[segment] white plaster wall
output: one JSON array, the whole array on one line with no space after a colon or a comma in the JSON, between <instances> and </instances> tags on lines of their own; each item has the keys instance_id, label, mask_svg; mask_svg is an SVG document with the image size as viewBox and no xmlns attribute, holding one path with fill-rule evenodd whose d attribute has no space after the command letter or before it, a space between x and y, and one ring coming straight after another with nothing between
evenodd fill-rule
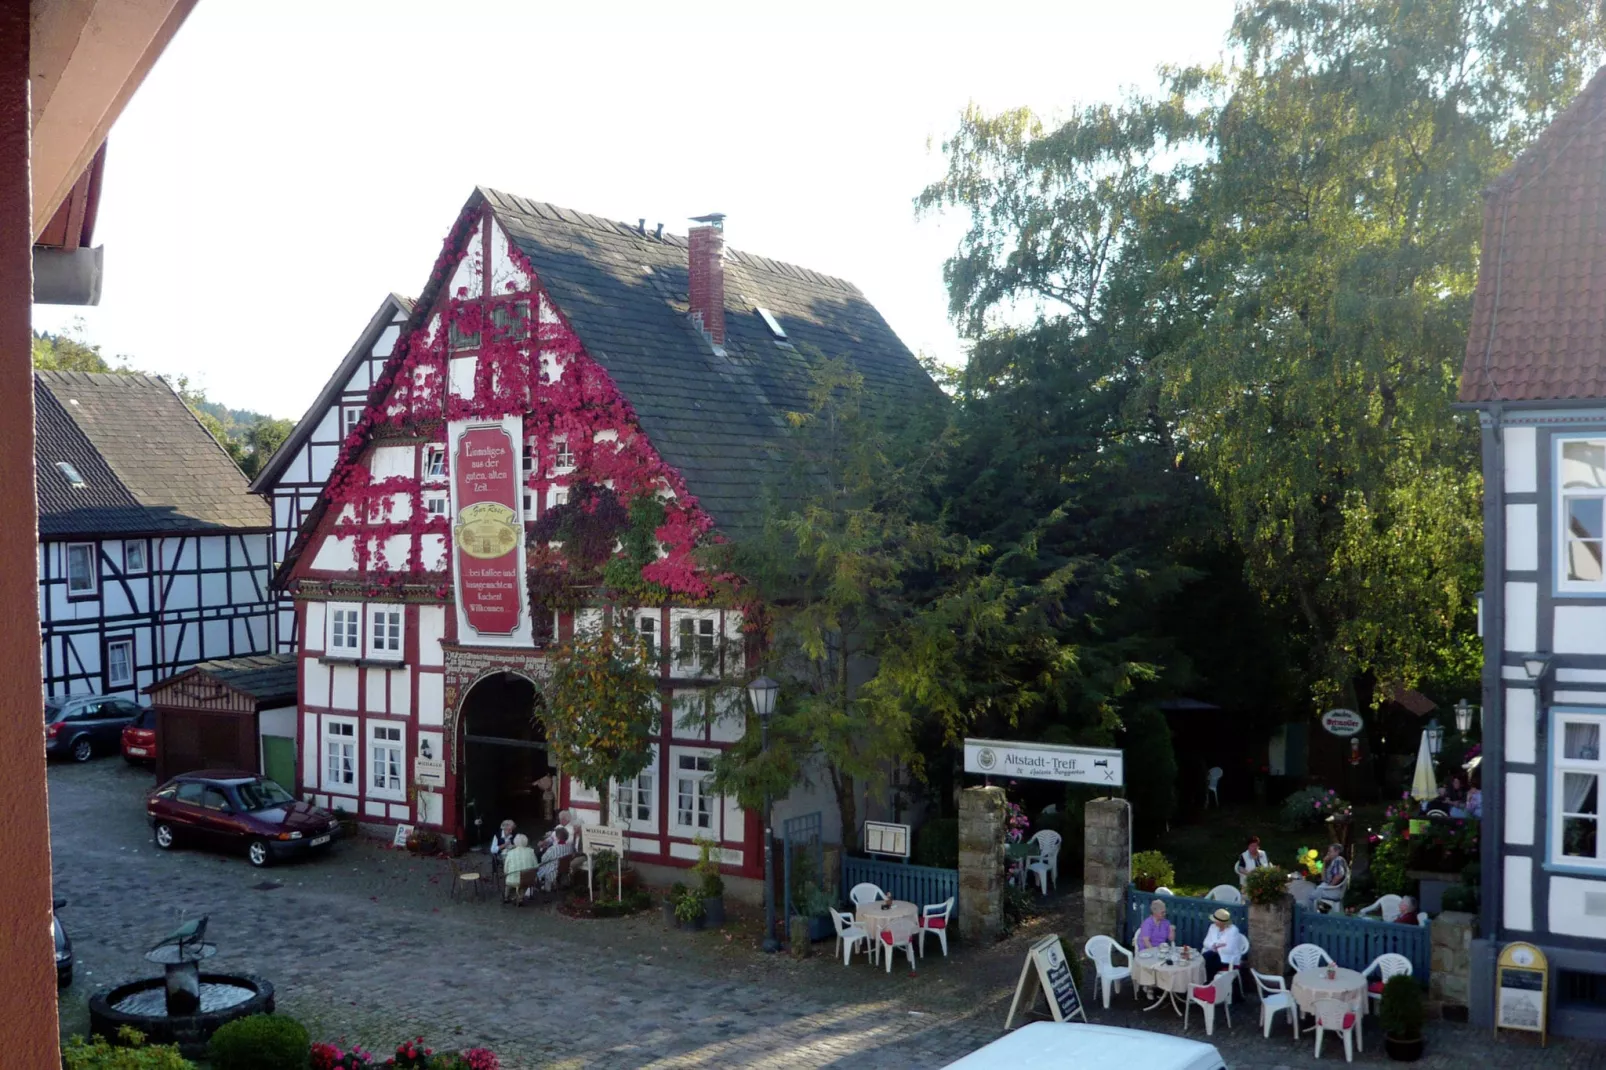
<instances>
[{"instance_id":1,"label":"white plaster wall","mask_svg":"<svg viewBox=\"0 0 1606 1070\"><path fill-rule=\"evenodd\" d=\"M417 618L419 663L424 666L437 667L444 665L441 647L445 626L445 607L437 605L420 605L417 610Z\"/></svg>"},{"instance_id":2,"label":"white plaster wall","mask_svg":"<svg viewBox=\"0 0 1606 1070\"><path fill-rule=\"evenodd\" d=\"M1554 609L1553 649L1559 653L1606 654L1606 606L1557 605Z\"/></svg>"},{"instance_id":3,"label":"white plaster wall","mask_svg":"<svg viewBox=\"0 0 1606 1070\"><path fill-rule=\"evenodd\" d=\"M1528 773L1507 773L1505 782L1506 796L1504 803L1504 835L1506 844L1529 845L1534 844L1535 828L1534 816L1536 792L1536 776Z\"/></svg>"},{"instance_id":4,"label":"white plaster wall","mask_svg":"<svg viewBox=\"0 0 1606 1070\"><path fill-rule=\"evenodd\" d=\"M446 537L442 534L427 533L420 536L420 562L422 570L434 572L443 572L447 569L448 555Z\"/></svg>"},{"instance_id":5,"label":"white plaster wall","mask_svg":"<svg viewBox=\"0 0 1606 1070\"><path fill-rule=\"evenodd\" d=\"M746 699L744 693L722 691L714 697L715 717L710 726L710 739L715 742L734 742L740 740L746 733Z\"/></svg>"},{"instance_id":6,"label":"white plaster wall","mask_svg":"<svg viewBox=\"0 0 1606 1070\"><path fill-rule=\"evenodd\" d=\"M1535 650L1537 646L1537 584L1529 582L1506 582L1505 587L1505 649L1509 651L1526 652Z\"/></svg>"},{"instance_id":7,"label":"white plaster wall","mask_svg":"<svg viewBox=\"0 0 1606 1070\"><path fill-rule=\"evenodd\" d=\"M398 325L394 324L386 327L377 340L372 350L373 356L385 357L391 354L399 337L400 329Z\"/></svg>"},{"instance_id":8,"label":"white plaster wall","mask_svg":"<svg viewBox=\"0 0 1606 1070\"><path fill-rule=\"evenodd\" d=\"M475 394L475 377L477 358L473 356L458 356L450 358L449 366L449 387L451 396L471 401Z\"/></svg>"},{"instance_id":9,"label":"white plaster wall","mask_svg":"<svg viewBox=\"0 0 1606 1070\"><path fill-rule=\"evenodd\" d=\"M401 476L410 478L414 476L416 448L410 445L377 447L370 453L369 468L373 482L384 479Z\"/></svg>"},{"instance_id":10,"label":"white plaster wall","mask_svg":"<svg viewBox=\"0 0 1606 1070\"><path fill-rule=\"evenodd\" d=\"M1520 687L1505 688L1505 760L1514 763L1531 763L1535 761L1536 733L1535 693L1532 688Z\"/></svg>"},{"instance_id":11,"label":"white plaster wall","mask_svg":"<svg viewBox=\"0 0 1606 1070\"><path fill-rule=\"evenodd\" d=\"M1549 879L1549 927L1551 932L1606 939L1606 879L1595 880L1558 876Z\"/></svg>"},{"instance_id":12,"label":"white plaster wall","mask_svg":"<svg viewBox=\"0 0 1606 1070\"><path fill-rule=\"evenodd\" d=\"M318 716L314 713L303 713L302 718L303 729L301 734L302 748L302 784L308 787L316 787L318 783L318 757L319 745Z\"/></svg>"},{"instance_id":13,"label":"white plaster wall","mask_svg":"<svg viewBox=\"0 0 1606 1070\"><path fill-rule=\"evenodd\" d=\"M419 700L418 723L422 725L440 725L444 723L444 677L441 673L421 672L418 676L418 694Z\"/></svg>"},{"instance_id":14,"label":"white plaster wall","mask_svg":"<svg viewBox=\"0 0 1606 1070\"><path fill-rule=\"evenodd\" d=\"M290 706L264 710L259 713L259 735L294 738L297 707Z\"/></svg>"},{"instance_id":15,"label":"white plaster wall","mask_svg":"<svg viewBox=\"0 0 1606 1070\"><path fill-rule=\"evenodd\" d=\"M564 363L552 352L544 351L539 355L541 379L549 383L555 383L560 381L564 372Z\"/></svg>"},{"instance_id":16,"label":"white plaster wall","mask_svg":"<svg viewBox=\"0 0 1606 1070\"><path fill-rule=\"evenodd\" d=\"M312 481L321 484L327 481L338 458L339 452L339 447L334 445L322 445L314 444L309 446L309 460L312 470Z\"/></svg>"},{"instance_id":17,"label":"white plaster wall","mask_svg":"<svg viewBox=\"0 0 1606 1070\"><path fill-rule=\"evenodd\" d=\"M389 692L386 669L375 667L366 667L366 685L364 689L364 708L366 712L382 714L386 712Z\"/></svg>"},{"instance_id":18,"label":"white plaster wall","mask_svg":"<svg viewBox=\"0 0 1606 1070\"><path fill-rule=\"evenodd\" d=\"M1606 706L1606 693L1598 691L1580 691L1558 690L1552 693L1552 703L1560 705Z\"/></svg>"},{"instance_id":19,"label":"white plaster wall","mask_svg":"<svg viewBox=\"0 0 1606 1070\"><path fill-rule=\"evenodd\" d=\"M358 707L358 668L350 665L336 665L331 667L331 695L329 706L334 709L346 711L356 711Z\"/></svg>"},{"instance_id":20,"label":"white plaster wall","mask_svg":"<svg viewBox=\"0 0 1606 1070\"><path fill-rule=\"evenodd\" d=\"M1606 682L1606 670L1567 668L1560 668L1555 671L1555 679L1560 682L1597 683Z\"/></svg>"},{"instance_id":21,"label":"white plaster wall","mask_svg":"<svg viewBox=\"0 0 1606 1070\"><path fill-rule=\"evenodd\" d=\"M350 536L325 537L312 563L312 568L319 570L338 571L355 571L357 564L354 549L354 539Z\"/></svg>"},{"instance_id":22,"label":"white plaster wall","mask_svg":"<svg viewBox=\"0 0 1606 1070\"><path fill-rule=\"evenodd\" d=\"M1528 427L1514 427L1508 426L1502 429L1505 463L1505 489L1507 493L1531 493L1537 490L1536 428Z\"/></svg>"},{"instance_id":23,"label":"white plaster wall","mask_svg":"<svg viewBox=\"0 0 1606 1070\"><path fill-rule=\"evenodd\" d=\"M470 299L477 298L483 295L481 269L483 262L483 247L480 228L476 228L472 234L458 263L449 284L448 293L452 298Z\"/></svg>"},{"instance_id":24,"label":"white plaster wall","mask_svg":"<svg viewBox=\"0 0 1606 1070\"><path fill-rule=\"evenodd\" d=\"M410 667L388 672L388 678L390 695L389 701L391 715L402 717L411 716L411 683L412 671Z\"/></svg>"},{"instance_id":25,"label":"white plaster wall","mask_svg":"<svg viewBox=\"0 0 1606 1070\"><path fill-rule=\"evenodd\" d=\"M1532 859L1525 857L1508 855L1504 858L1503 909L1503 921L1506 929L1531 931L1533 927L1532 894L1531 882L1532 876Z\"/></svg>"},{"instance_id":26,"label":"white plaster wall","mask_svg":"<svg viewBox=\"0 0 1606 1070\"><path fill-rule=\"evenodd\" d=\"M509 252L509 241L500 224L493 219L491 226L491 272L492 292L496 295L528 291L531 285L528 273L515 265Z\"/></svg>"},{"instance_id":27,"label":"white plaster wall","mask_svg":"<svg viewBox=\"0 0 1606 1070\"><path fill-rule=\"evenodd\" d=\"M324 649L325 641L325 604L320 601L310 601L305 604L305 626L301 637L302 649L320 651Z\"/></svg>"},{"instance_id":28,"label":"white plaster wall","mask_svg":"<svg viewBox=\"0 0 1606 1070\"><path fill-rule=\"evenodd\" d=\"M1538 569L1538 506L1532 502L1506 505L1506 569L1510 571L1529 571Z\"/></svg>"}]
</instances>

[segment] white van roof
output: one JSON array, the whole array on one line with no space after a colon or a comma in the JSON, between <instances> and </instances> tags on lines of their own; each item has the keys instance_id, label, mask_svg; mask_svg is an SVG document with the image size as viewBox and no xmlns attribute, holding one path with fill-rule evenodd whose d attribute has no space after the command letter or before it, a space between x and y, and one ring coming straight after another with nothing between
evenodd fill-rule
<instances>
[{"instance_id":1,"label":"white van roof","mask_svg":"<svg viewBox=\"0 0 1606 1070\"><path fill-rule=\"evenodd\" d=\"M1116 1027L1073 1023L1033 1022L948 1065L947 1070L1054 1070L1073 1065L1086 1070L1126 1070L1137 1065L1146 1070L1224 1070L1224 1059L1213 1045L1165 1034Z\"/></svg>"}]
</instances>

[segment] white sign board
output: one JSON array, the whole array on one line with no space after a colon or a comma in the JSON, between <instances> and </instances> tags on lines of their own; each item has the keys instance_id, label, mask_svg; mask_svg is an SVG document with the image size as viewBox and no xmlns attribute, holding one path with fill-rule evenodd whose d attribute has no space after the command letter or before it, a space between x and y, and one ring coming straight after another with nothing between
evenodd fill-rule
<instances>
[{"instance_id":1,"label":"white sign board","mask_svg":"<svg viewBox=\"0 0 1606 1070\"><path fill-rule=\"evenodd\" d=\"M1354 736L1361 732L1364 727L1364 721L1357 712L1345 709L1331 709L1322 714L1321 721L1323 728L1329 733L1342 738Z\"/></svg>"},{"instance_id":2,"label":"white sign board","mask_svg":"<svg viewBox=\"0 0 1606 1070\"><path fill-rule=\"evenodd\" d=\"M864 851L869 854L889 855L907 858L910 852L909 847L911 825L882 822L866 821L863 828Z\"/></svg>"},{"instance_id":3,"label":"white sign board","mask_svg":"<svg viewBox=\"0 0 1606 1070\"><path fill-rule=\"evenodd\" d=\"M1123 787L1123 751L1114 749L1087 748L1038 743L1021 743L980 739L966 739L964 743L964 771L971 773L1028 779L1038 779L1108 788Z\"/></svg>"},{"instance_id":4,"label":"white sign board","mask_svg":"<svg viewBox=\"0 0 1606 1070\"><path fill-rule=\"evenodd\" d=\"M594 858L597 852L610 849L619 861L616 870L617 883L616 897L622 899L622 879L625 851L625 830L619 827L586 825L582 834L583 852L588 859L587 870L588 894L593 901L595 894L592 879L596 868Z\"/></svg>"},{"instance_id":5,"label":"white sign board","mask_svg":"<svg viewBox=\"0 0 1606 1070\"><path fill-rule=\"evenodd\" d=\"M1005 1026L1009 1030L1018 1009L1024 1016L1032 1012L1039 994L1046 997L1054 1022L1067 1022L1080 1015L1084 1023L1088 1021L1058 935L1051 935L1036 942L1030 948L1020 976Z\"/></svg>"},{"instance_id":6,"label":"white sign board","mask_svg":"<svg viewBox=\"0 0 1606 1070\"><path fill-rule=\"evenodd\" d=\"M445 759L420 758L415 758L414 781L419 787L445 787Z\"/></svg>"},{"instance_id":7,"label":"white sign board","mask_svg":"<svg viewBox=\"0 0 1606 1070\"><path fill-rule=\"evenodd\" d=\"M414 831L414 826L405 824L399 824L394 828L393 846L399 848L406 848L408 839Z\"/></svg>"}]
</instances>

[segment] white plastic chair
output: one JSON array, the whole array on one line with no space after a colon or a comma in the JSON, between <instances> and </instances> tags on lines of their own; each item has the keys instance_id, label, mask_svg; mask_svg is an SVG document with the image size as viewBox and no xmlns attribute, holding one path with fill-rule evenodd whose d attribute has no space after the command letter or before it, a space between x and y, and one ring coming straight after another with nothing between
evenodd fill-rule
<instances>
[{"instance_id":1,"label":"white plastic chair","mask_svg":"<svg viewBox=\"0 0 1606 1070\"><path fill-rule=\"evenodd\" d=\"M935 934L939 939L944 957L948 955L946 936L946 928L955 904L955 898L951 897L942 903L923 907L920 919L919 941L920 955L924 956L924 940L928 932Z\"/></svg>"},{"instance_id":2,"label":"white plastic chair","mask_svg":"<svg viewBox=\"0 0 1606 1070\"><path fill-rule=\"evenodd\" d=\"M849 897L851 902L856 906L877 902L888 897L884 891L872 883L865 882L856 885L850 890Z\"/></svg>"},{"instance_id":3,"label":"white plastic chair","mask_svg":"<svg viewBox=\"0 0 1606 1070\"><path fill-rule=\"evenodd\" d=\"M1430 927L1431 919L1429 915L1424 912L1418 914L1418 919L1417 923L1419 927L1426 928Z\"/></svg>"},{"instance_id":4,"label":"white plastic chair","mask_svg":"<svg viewBox=\"0 0 1606 1070\"><path fill-rule=\"evenodd\" d=\"M1121 946L1108 936L1098 935L1089 939L1085 946L1085 954L1095 963L1105 1009L1109 1010L1112 989L1118 990L1122 981L1130 981L1133 956L1131 951ZM1126 957L1128 965L1120 966L1113 964L1113 953L1118 953Z\"/></svg>"},{"instance_id":5,"label":"white plastic chair","mask_svg":"<svg viewBox=\"0 0 1606 1070\"><path fill-rule=\"evenodd\" d=\"M1368 982L1368 992L1369 1008L1375 1004L1380 1004L1385 984L1389 978L1401 974L1409 976L1413 975L1413 966L1409 959L1397 953L1386 953L1379 956L1362 971L1363 978L1369 978L1375 969L1378 974L1377 980Z\"/></svg>"},{"instance_id":6,"label":"white plastic chair","mask_svg":"<svg viewBox=\"0 0 1606 1070\"><path fill-rule=\"evenodd\" d=\"M845 967L849 965L852 953L857 944L862 941L866 944L866 955L870 956L869 937L867 930L857 925L854 915L848 912L840 912L833 909L831 913L837 937L836 949L841 951Z\"/></svg>"},{"instance_id":7,"label":"white plastic chair","mask_svg":"<svg viewBox=\"0 0 1606 1070\"><path fill-rule=\"evenodd\" d=\"M1218 789L1219 784L1224 774L1220 767L1210 767L1207 776L1207 792L1205 803L1207 808L1213 797L1217 808L1220 808L1220 803Z\"/></svg>"},{"instance_id":8,"label":"white plastic chair","mask_svg":"<svg viewBox=\"0 0 1606 1070\"><path fill-rule=\"evenodd\" d=\"M1031 840L1039 848L1025 860L1028 870L1035 870L1034 863L1048 863L1053 885L1057 890L1058 878L1058 854L1062 846L1063 838L1059 832L1049 829L1043 829L1031 836Z\"/></svg>"},{"instance_id":9,"label":"white plastic chair","mask_svg":"<svg viewBox=\"0 0 1606 1070\"><path fill-rule=\"evenodd\" d=\"M1288 962L1295 972L1319 969L1327 965L1337 965L1327 952L1318 945L1306 943L1295 947L1288 953Z\"/></svg>"},{"instance_id":10,"label":"white plastic chair","mask_svg":"<svg viewBox=\"0 0 1606 1070\"><path fill-rule=\"evenodd\" d=\"M1035 861L1029 861L1026 868L1029 875L1036 878L1043 896L1047 897L1050 878L1053 876L1057 888L1057 862L1060 845L1056 835L1056 840L1043 843L1041 848L1043 853L1037 856Z\"/></svg>"},{"instance_id":11,"label":"white plastic chair","mask_svg":"<svg viewBox=\"0 0 1606 1070\"><path fill-rule=\"evenodd\" d=\"M1324 1031L1337 1032L1343 1040L1346 1062L1352 1062L1356 1037L1355 1032L1358 1021L1357 1015L1343 1002L1331 999L1316 1000L1313 1009L1315 1020L1315 1058L1320 1058Z\"/></svg>"},{"instance_id":12,"label":"white plastic chair","mask_svg":"<svg viewBox=\"0 0 1606 1070\"><path fill-rule=\"evenodd\" d=\"M1285 979L1280 976L1264 974L1251 970L1258 991L1260 1004L1260 1018L1265 1037L1269 1039L1275 1016L1279 1011L1286 1013L1296 1041L1299 1035L1299 1025L1291 995L1287 989Z\"/></svg>"},{"instance_id":13,"label":"white plastic chair","mask_svg":"<svg viewBox=\"0 0 1606 1070\"><path fill-rule=\"evenodd\" d=\"M1204 1014L1207 1036L1213 1036L1215 1011L1219 1005L1227 1017L1227 1025L1231 1027L1230 1006L1232 994L1232 974L1236 972L1224 970L1216 975L1209 984L1190 986L1185 1013L1184 1031L1186 1032L1192 1005L1200 1005Z\"/></svg>"},{"instance_id":14,"label":"white plastic chair","mask_svg":"<svg viewBox=\"0 0 1606 1070\"><path fill-rule=\"evenodd\" d=\"M1240 995L1244 994L1243 970L1248 966L1251 945L1247 936L1240 933L1241 949L1235 965L1228 968L1232 974L1234 982Z\"/></svg>"},{"instance_id":15,"label":"white plastic chair","mask_svg":"<svg viewBox=\"0 0 1606 1070\"><path fill-rule=\"evenodd\" d=\"M898 945L894 941L894 937L890 928L884 927L879 931L879 940L883 946L881 950L885 957L886 963L886 972L890 974L893 960L898 949ZM906 952L911 971L916 970L916 958L915 943L920 929L910 933L902 943L902 949Z\"/></svg>"},{"instance_id":16,"label":"white plastic chair","mask_svg":"<svg viewBox=\"0 0 1606 1070\"><path fill-rule=\"evenodd\" d=\"M1400 913L1402 897L1394 894L1387 894L1357 911L1357 915L1367 915L1375 912L1379 914L1384 922L1392 922L1396 921Z\"/></svg>"},{"instance_id":17,"label":"white plastic chair","mask_svg":"<svg viewBox=\"0 0 1606 1070\"><path fill-rule=\"evenodd\" d=\"M1164 886L1160 886L1155 889L1155 895L1174 896L1172 890Z\"/></svg>"},{"instance_id":18,"label":"white plastic chair","mask_svg":"<svg viewBox=\"0 0 1606 1070\"><path fill-rule=\"evenodd\" d=\"M1243 898L1239 889L1230 885L1222 884L1214 887L1208 892L1205 898L1215 901L1233 904L1243 904Z\"/></svg>"}]
</instances>

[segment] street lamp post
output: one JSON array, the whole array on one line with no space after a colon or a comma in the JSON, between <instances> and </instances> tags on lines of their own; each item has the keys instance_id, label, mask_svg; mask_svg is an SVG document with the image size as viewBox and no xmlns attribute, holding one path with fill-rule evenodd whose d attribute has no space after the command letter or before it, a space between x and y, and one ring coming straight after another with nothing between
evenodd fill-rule
<instances>
[{"instance_id":1,"label":"street lamp post","mask_svg":"<svg viewBox=\"0 0 1606 1070\"><path fill-rule=\"evenodd\" d=\"M1473 706L1463 697L1456 702L1454 709L1456 726L1459 733L1464 737L1471 729Z\"/></svg>"},{"instance_id":2,"label":"street lamp post","mask_svg":"<svg viewBox=\"0 0 1606 1070\"><path fill-rule=\"evenodd\" d=\"M1441 751L1444 734L1444 729L1438 722L1436 718L1432 718L1425 729L1430 754L1436 758Z\"/></svg>"},{"instance_id":3,"label":"street lamp post","mask_svg":"<svg viewBox=\"0 0 1606 1070\"><path fill-rule=\"evenodd\" d=\"M770 792L766 786L763 811L764 839L764 890L765 936L763 942L763 951L771 953L778 951L780 946L774 935L774 898ZM767 755L767 731L780 685L768 676L761 676L748 684L748 692L754 711L760 720L761 730L761 756Z\"/></svg>"}]
</instances>

